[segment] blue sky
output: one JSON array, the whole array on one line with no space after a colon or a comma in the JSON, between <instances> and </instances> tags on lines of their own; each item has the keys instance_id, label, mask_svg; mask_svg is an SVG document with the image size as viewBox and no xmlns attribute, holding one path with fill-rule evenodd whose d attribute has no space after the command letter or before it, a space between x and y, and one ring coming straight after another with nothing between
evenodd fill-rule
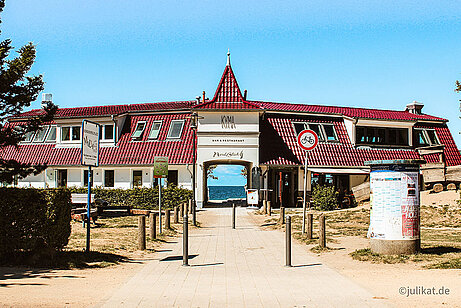
<instances>
[{"instance_id":1,"label":"blue sky","mask_svg":"<svg viewBox=\"0 0 461 308\"><path fill-rule=\"evenodd\" d=\"M243 186L247 184L247 179L241 175L241 170L245 167L238 165L218 165L212 174L218 177L217 181L216 179L208 178L207 186Z\"/></svg>"},{"instance_id":2,"label":"blue sky","mask_svg":"<svg viewBox=\"0 0 461 308\"><path fill-rule=\"evenodd\" d=\"M248 89L248 99L403 110L406 104L416 100L426 104L422 112L447 118L457 144L461 145L458 95L454 91L454 81L461 78L461 41L459 37L461 26L461 7L458 1L281 1L169 1L135 0L131 1L61 0L7 0L5 10L2 15L2 39L9 37L17 48L32 40L37 46L37 60L32 73L42 73L46 82L46 92L53 93L55 103L63 107L195 99L204 89L211 98L225 66L227 49L230 48L233 68L242 89ZM32 107L39 108L38 102Z\"/></svg>"}]
</instances>

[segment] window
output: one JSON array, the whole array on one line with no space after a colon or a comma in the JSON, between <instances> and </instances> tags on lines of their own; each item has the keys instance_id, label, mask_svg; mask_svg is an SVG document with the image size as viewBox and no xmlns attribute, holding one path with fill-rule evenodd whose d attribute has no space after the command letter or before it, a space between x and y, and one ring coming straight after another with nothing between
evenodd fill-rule
<instances>
[{"instance_id":1,"label":"window","mask_svg":"<svg viewBox=\"0 0 461 308\"><path fill-rule=\"evenodd\" d=\"M166 138L180 138L181 136L182 131L184 123L184 120L173 120L171 123L168 134L168 137Z\"/></svg>"},{"instance_id":2,"label":"window","mask_svg":"<svg viewBox=\"0 0 461 308\"><path fill-rule=\"evenodd\" d=\"M61 141L76 141L80 140L80 126L75 126L73 127L62 127L61 130Z\"/></svg>"},{"instance_id":3,"label":"window","mask_svg":"<svg viewBox=\"0 0 461 308\"><path fill-rule=\"evenodd\" d=\"M138 170L134 170L133 173L133 187L141 187L143 183L142 182L142 171Z\"/></svg>"},{"instance_id":4,"label":"window","mask_svg":"<svg viewBox=\"0 0 461 308\"><path fill-rule=\"evenodd\" d=\"M55 142L56 140L56 126L51 126L49 130L48 135L46 138L46 142Z\"/></svg>"},{"instance_id":5,"label":"window","mask_svg":"<svg viewBox=\"0 0 461 308\"><path fill-rule=\"evenodd\" d=\"M293 122L294 129L297 136L303 130L307 129L311 129L312 130L316 133L318 137L320 142L334 142L338 141L338 139L333 124L319 123L309 123L297 122Z\"/></svg>"},{"instance_id":6,"label":"window","mask_svg":"<svg viewBox=\"0 0 461 308\"><path fill-rule=\"evenodd\" d=\"M141 138L145 128L146 124L146 122L142 121L137 123L136 128L132 135L132 139L139 139Z\"/></svg>"},{"instance_id":7,"label":"window","mask_svg":"<svg viewBox=\"0 0 461 308\"><path fill-rule=\"evenodd\" d=\"M101 139L108 140L113 140L114 136L114 126L111 124L107 125L100 125L99 137L100 141Z\"/></svg>"},{"instance_id":8,"label":"window","mask_svg":"<svg viewBox=\"0 0 461 308\"><path fill-rule=\"evenodd\" d=\"M114 126L112 125L104 125L104 139L107 140L112 140L114 137Z\"/></svg>"},{"instance_id":9,"label":"window","mask_svg":"<svg viewBox=\"0 0 461 308\"><path fill-rule=\"evenodd\" d=\"M157 139L162 125L162 121L154 121L152 125L152 127L148 137L150 139Z\"/></svg>"},{"instance_id":10,"label":"window","mask_svg":"<svg viewBox=\"0 0 461 308\"><path fill-rule=\"evenodd\" d=\"M25 142L30 142L32 141L35 134L35 132L27 132L25 135L24 143Z\"/></svg>"},{"instance_id":11,"label":"window","mask_svg":"<svg viewBox=\"0 0 461 308\"><path fill-rule=\"evenodd\" d=\"M35 137L33 141L36 142L42 142L44 141L46 136L49 129L49 126L45 126L36 132Z\"/></svg>"},{"instance_id":12,"label":"window","mask_svg":"<svg viewBox=\"0 0 461 308\"><path fill-rule=\"evenodd\" d=\"M114 178L115 178L114 174L114 170L105 170L104 173L104 186L107 187L114 187Z\"/></svg>"},{"instance_id":13,"label":"window","mask_svg":"<svg viewBox=\"0 0 461 308\"><path fill-rule=\"evenodd\" d=\"M397 145L404 146L408 145L408 129L404 128L394 128L376 127L356 126L356 144L381 145Z\"/></svg>"},{"instance_id":14,"label":"window","mask_svg":"<svg viewBox=\"0 0 461 308\"><path fill-rule=\"evenodd\" d=\"M440 145L440 142L434 129L415 129L414 132L414 144L416 147L427 146Z\"/></svg>"}]
</instances>

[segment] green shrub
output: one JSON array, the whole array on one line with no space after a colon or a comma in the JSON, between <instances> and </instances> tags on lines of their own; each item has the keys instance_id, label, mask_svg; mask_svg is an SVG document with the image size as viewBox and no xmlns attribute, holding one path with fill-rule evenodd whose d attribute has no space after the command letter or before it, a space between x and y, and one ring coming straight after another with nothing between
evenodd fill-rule
<instances>
[{"instance_id":1,"label":"green shrub","mask_svg":"<svg viewBox=\"0 0 461 308\"><path fill-rule=\"evenodd\" d=\"M62 249L68 242L71 229L70 223L71 217L70 213L71 207L70 192L65 189L48 189L44 190L29 188L0 188L0 195L2 199L0 203L0 249L0 258L8 257L17 252L53 251Z\"/></svg>"},{"instance_id":2,"label":"green shrub","mask_svg":"<svg viewBox=\"0 0 461 308\"><path fill-rule=\"evenodd\" d=\"M100 187L96 187L91 190L95 195L95 199L102 199L108 202L112 206L131 206L132 208L149 209L153 209L158 208L158 187L154 188L146 188L120 189L111 189ZM192 198L192 191L172 185L162 189L162 208L172 208ZM71 193L87 193L87 188L70 188Z\"/></svg>"},{"instance_id":3,"label":"green shrub","mask_svg":"<svg viewBox=\"0 0 461 308\"><path fill-rule=\"evenodd\" d=\"M318 185L313 189L312 196L312 204L315 209L322 210L333 210L338 204L337 197L338 193L334 190L334 187L331 187Z\"/></svg>"}]
</instances>

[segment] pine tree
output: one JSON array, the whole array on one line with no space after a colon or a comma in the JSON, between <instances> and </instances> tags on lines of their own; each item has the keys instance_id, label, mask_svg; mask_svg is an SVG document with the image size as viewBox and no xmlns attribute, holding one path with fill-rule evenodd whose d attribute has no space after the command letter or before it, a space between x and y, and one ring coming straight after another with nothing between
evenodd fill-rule
<instances>
[{"instance_id":1,"label":"pine tree","mask_svg":"<svg viewBox=\"0 0 461 308\"><path fill-rule=\"evenodd\" d=\"M14 48L10 39L6 39L0 42L0 182L12 183L15 177L23 178L32 173L37 174L46 169L46 165L35 165L19 162L11 159L7 160L2 158L2 149L9 146L18 147L18 144L25 139L26 134L39 130L43 123L51 121L58 107L50 103L43 107L43 111L39 116L29 119L23 124L14 127L8 124L8 118L16 116L23 112L23 109L29 107L32 102L36 100L38 95L44 88L44 84L42 75L34 76L26 76L35 60L36 54L35 46L31 43L29 43L18 50L16 58L9 55ZM0 13L2 13L5 5L5 0L0 0Z\"/></svg>"}]
</instances>

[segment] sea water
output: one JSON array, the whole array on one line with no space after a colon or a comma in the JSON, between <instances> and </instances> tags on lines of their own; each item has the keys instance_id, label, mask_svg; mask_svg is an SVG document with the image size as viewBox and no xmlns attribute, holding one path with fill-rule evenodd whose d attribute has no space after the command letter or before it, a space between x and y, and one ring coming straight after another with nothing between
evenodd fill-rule
<instances>
[{"instance_id":1,"label":"sea water","mask_svg":"<svg viewBox=\"0 0 461 308\"><path fill-rule=\"evenodd\" d=\"M246 198L245 186L208 186L209 196L209 200L226 200L232 198Z\"/></svg>"}]
</instances>

